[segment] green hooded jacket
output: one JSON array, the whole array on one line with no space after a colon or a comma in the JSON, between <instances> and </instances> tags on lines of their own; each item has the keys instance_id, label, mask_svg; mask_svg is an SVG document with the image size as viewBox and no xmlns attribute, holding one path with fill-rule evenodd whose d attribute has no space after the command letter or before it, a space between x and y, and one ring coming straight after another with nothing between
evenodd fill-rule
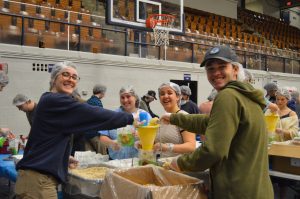
<instances>
[{"instance_id":1,"label":"green hooded jacket","mask_svg":"<svg viewBox=\"0 0 300 199\"><path fill-rule=\"evenodd\" d=\"M209 168L211 179L211 192L212 198L221 199L269 199L274 198L273 190L268 171L267 133L262 109L266 106L263 94L260 90L255 89L249 84L236 81L232 81L227 84L218 94L214 101L210 116L202 115L192 115L172 114L170 122L175 125L194 133L201 134L205 132L206 140L196 151L190 154L182 155L177 161L179 168L184 171L203 171Z\"/></svg>"}]
</instances>

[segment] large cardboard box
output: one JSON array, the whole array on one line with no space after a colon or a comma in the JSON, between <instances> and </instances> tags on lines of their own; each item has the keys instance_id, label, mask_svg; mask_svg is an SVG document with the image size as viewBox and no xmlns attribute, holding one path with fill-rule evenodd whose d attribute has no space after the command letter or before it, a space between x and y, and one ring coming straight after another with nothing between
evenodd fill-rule
<instances>
[{"instance_id":1,"label":"large cardboard box","mask_svg":"<svg viewBox=\"0 0 300 199\"><path fill-rule=\"evenodd\" d=\"M300 175L300 146L298 145L294 145L283 143L275 143L277 144L272 144L269 149L268 153L270 157L270 161L271 167L272 170L277 171L294 174L299 175Z\"/></svg>"},{"instance_id":2,"label":"large cardboard box","mask_svg":"<svg viewBox=\"0 0 300 199\"><path fill-rule=\"evenodd\" d=\"M114 171L108 174L107 174L101 187L100 198L103 199L132 199L136 198L141 199L169 199L173 198L180 199L206 199L207 197L204 191L204 186L202 181L198 179L179 173L163 169L163 168L151 166L145 166L143 167L138 167L125 170Z\"/></svg>"}]
</instances>

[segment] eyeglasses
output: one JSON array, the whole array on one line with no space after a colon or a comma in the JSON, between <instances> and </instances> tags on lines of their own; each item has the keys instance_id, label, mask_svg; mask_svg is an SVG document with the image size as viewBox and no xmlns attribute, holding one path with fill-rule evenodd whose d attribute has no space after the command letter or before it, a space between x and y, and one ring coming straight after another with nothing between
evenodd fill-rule
<instances>
[{"instance_id":1,"label":"eyeglasses","mask_svg":"<svg viewBox=\"0 0 300 199\"><path fill-rule=\"evenodd\" d=\"M74 74L75 75L72 75L68 72L62 72L61 74L63 78L63 79L68 80L71 78L71 79L75 81L79 81L80 79L80 77Z\"/></svg>"}]
</instances>

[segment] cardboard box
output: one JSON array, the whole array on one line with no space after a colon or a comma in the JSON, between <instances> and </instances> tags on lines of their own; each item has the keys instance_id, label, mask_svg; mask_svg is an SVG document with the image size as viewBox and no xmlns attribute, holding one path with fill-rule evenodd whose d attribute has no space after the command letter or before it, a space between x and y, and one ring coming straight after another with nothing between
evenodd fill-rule
<instances>
[{"instance_id":1,"label":"cardboard box","mask_svg":"<svg viewBox=\"0 0 300 199\"><path fill-rule=\"evenodd\" d=\"M134 199L132 198L147 199L149 198L154 199L172 199L170 198L183 199L189 198L192 199L208 199L204 191L204 186L202 181L198 179L179 173L163 169L163 168L151 166L145 166L143 167L137 167L125 170L118 170L107 174L101 187L100 198L103 199Z\"/></svg>"},{"instance_id":2,"label":"cardboard box","mask_svg":"<svg viewBox=\"0 0 300 199\"><path fill-rule=\"evenodd\" d=\"M270 157L270 161L271 167L272 170L277 171L294 174L299 175L300 175L300 166L298 162L300 162L300 146L298 145L294 145L283 143L275 143L277 144L272 144L270 148L269 149L268 153Z\"/></svg>"}]
</instances>

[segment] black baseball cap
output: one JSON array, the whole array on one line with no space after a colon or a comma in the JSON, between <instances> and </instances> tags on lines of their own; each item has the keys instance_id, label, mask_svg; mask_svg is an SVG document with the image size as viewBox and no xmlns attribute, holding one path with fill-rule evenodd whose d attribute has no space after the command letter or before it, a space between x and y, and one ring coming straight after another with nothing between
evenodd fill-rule
<instances>
[{"instance_id":1,"label":"black baseball cap","mask_svg":"<svg viewBox=\"0 0 300 199\"><path fill-rule=\"evenodd\" d=\"M236 54L234 50L233 50L229 47L225 45L221 45L223 46L216 46L209 49L207 51L205 55L204 59L200 65L200 67L201 67L205 66L208 60L214 59L218 59L222 60L226 62L240 62L238 61L238 57Z\"/></svg>"},{"instance_id":2,"label":"black baseball cap","mask_svg":"<svg viewBox=\"0 0 300 199\"><path fill-rule=\"evenodd\" d=\"M152 90L149 90L146 95L146 96L150 97L148 96L155 98L153 99L157 100L156 96L156 92Z\"/></svg>"}]
</instances>

